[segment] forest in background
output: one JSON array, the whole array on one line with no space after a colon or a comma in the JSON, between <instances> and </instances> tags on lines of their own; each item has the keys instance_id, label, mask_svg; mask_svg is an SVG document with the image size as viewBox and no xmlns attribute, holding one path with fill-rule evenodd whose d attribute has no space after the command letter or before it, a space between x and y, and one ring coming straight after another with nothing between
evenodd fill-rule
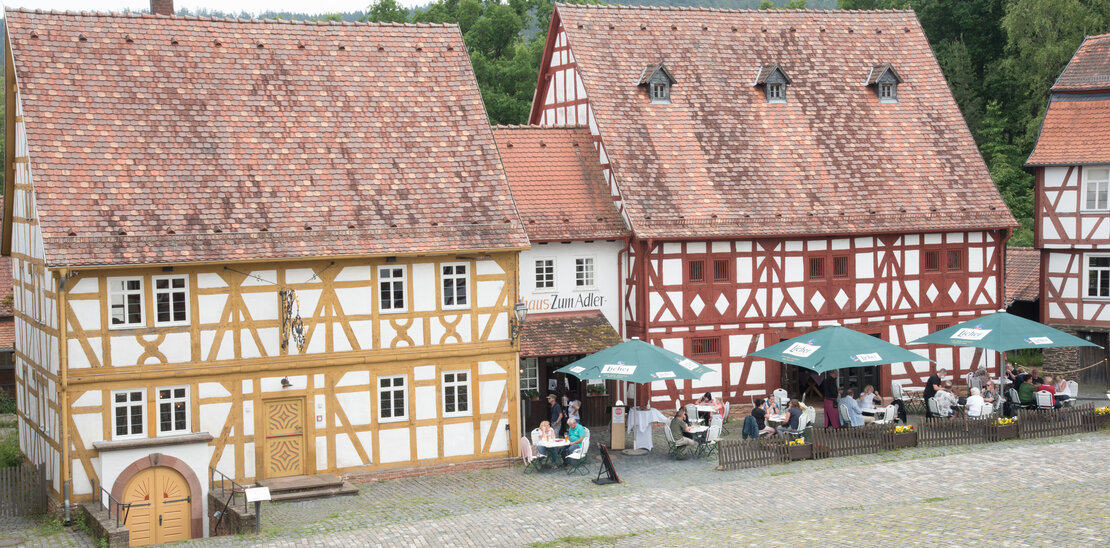
<instances>
[{"instance_id":1,"label":"forest in background","mask_svg":"<svg viewBox=\"0 0 1110 548\"><path fill-rule=\"evenodd\" d=\"M1021 167L1032 150L1047 103L1049 89L1085 36L1110 32L1110 0L619 0L609 3L748 9L816 8L821 9L913 9L919 19L954 96L1000 192L1020 224L1009 244L1029 247L1033 242L1033 176ZM456 23L464 36L491 124L522 124L527 122L553 4L551 0L439 0L415 9L404 8L395 0L376 0L361 12L330 14L267 12L255 17L267 18L345 20L350 21ZM248 13L178 10L178 14L250 18ZM574 3L605 3L599 0L569 0Z\"/></svg>"}]
</instances>

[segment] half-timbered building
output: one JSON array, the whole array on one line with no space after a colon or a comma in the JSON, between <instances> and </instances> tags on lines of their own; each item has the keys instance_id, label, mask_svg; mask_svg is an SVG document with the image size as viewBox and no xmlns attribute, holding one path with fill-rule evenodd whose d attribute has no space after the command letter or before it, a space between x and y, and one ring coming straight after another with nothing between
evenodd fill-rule
<instances>
[{"instance_id":1,"label":"half-timbered building","mask_svg":"<svg viewBox=\"0 0 1110 548\"><path fill-rule=\"evenodd\" d=\"M632 232L628 254L621 257L623 335L643 338L711 366L715 372L696 382L655 382L652 399L669 402L710 390L737 402L782 386L797 394L812 380L803 371L744 357L755 350L824 325L842 324L900 345L949 324L999 309L1002 301L1003 250L1014 221L995 188L912 11L736 11L557 4L552 17L530 120L531 124L588 126L613 200ZM873 384L885 392L891 380L920 386L935 366L945 366L959 376L979 358L973 351L921 346L920 354L936 361L849 369L840 384Z\"/></svg>"},{"instance_id":2,"label":"half-timbered building","mask_svg":"<svg viewBox=\"0 0 1110 548\"><path fill-rule=\"evenodd\" d=\"M1098 343L1102 348L1045 349L1045 367L1057 370L1082 369L1079 382L1110 386L1110 368L1106 362L1110 340L1110 193L1110 34L1086 38L1051 89L1048 105L1036 145L1026 164L1035 173L1035 246L1040 252L1040 321Z\"/></svg>"},{"instance_id":3,"label":"half-timbered building","mask_svg":"<svg viewBox=\"0 0 1110 548\"><path fill-rule=\"evenodd\" d=\"M393 25L230 20L146 15L88 14L7 10L6 179L2 252L13 260L20 446L30 461L47 464L53 500L66 504L98 498L134 502L127 523L133 545L204 536L210 470L244 482L301 474L368 471L506 457L517 434L517 353L512 338L518 252L529 245L515 209L460 32L454 25Z\"/></svg>"},{"instance_id":4,"label":"half-timbered building","mask_svg":"<svg viewBox=\"0 0 1110 548\"><path fill-rule=\"evenodd\" d=\"M553 127L517 126L494 126L493 131L517 209L533 248L520 254L520 295L528 310L527 321L522 328L520 347L520 390L537 398L522 400L526 428L532 428L547 417L546 393L554 393L560 398L577 393L584 425L602 424L609 419L604 411L615 400L616 382L586 384L573 376L553 373L556 369L589 354L619 343L621 277L619 255L627 253L628 231L611 199L591 133L585 126Z\"/></svg>"}]
</instances>

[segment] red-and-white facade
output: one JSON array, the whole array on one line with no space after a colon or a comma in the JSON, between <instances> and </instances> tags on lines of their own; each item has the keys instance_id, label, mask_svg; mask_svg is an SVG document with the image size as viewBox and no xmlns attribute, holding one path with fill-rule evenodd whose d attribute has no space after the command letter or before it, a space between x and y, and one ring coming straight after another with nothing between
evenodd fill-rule
<instances>
[{"instance_id":1,"label":"red-and-white facade","mask_svg":"<svg viewBox=\"0 0 1110 548\"><path fill-rule=\"evenodd\" d=\"M715 370L698 381L655 382L650 395L654 401L686 400L708 391L742 402L794 381L778 363L744 357L765 346L828 325L844 325L900 345L956 322L999 310L1002 301L1004 246L1014 223L989 178L911 12L841 15L806 12L779 14L698 10L570 6L559 4L553 14L530 122L545 125L583 124L590 128L614 202L633 232L627 253L621 255L623 337L638 337L693 358ZM924 168L905 163L899 176L922 185L918 191L884 200L882 186L868 188L869 196L846 197L814 216L818 204L801 202L795 211L775 208L792 200L789 192L767 198L777 176L788 186L815 173L838 193L869 185L867 172L824 174L822 170L853 168L802 164L826 159L851 145L820 143L820 134L829 130L813 123L797 137L802 146L814 146L818 157L782 168L792 155L773 148L738 150L734 134L706 112L719 100L705 98L717 88L733 94L720 80L740 68L706 69L722 63L704 54L729 48L738 32L767 38L769 51L782 46L779 31L826 40L853 27L875 36L875 27L913 34L912 51L920 58L894 58L900 43L876 53L868 62L893 62L910 84L899 91L902 104L925 97L917 108L939 110L950 119L945 132L917 145L925 149L895 154L898 158L917 158ZM956 376L967 372L979 358L994 366L994 355L979 356L974 350L920 345L908 347L932 360L881 367L876 386L885 393L892 381L919 387L936 368L947 367ZM734 82L747 112L721 114L752 134L769 128L758 126L763 93L747 94L760 64L739 59L735 65L752 67ZM675 79L667 105L655 105L634 83L651 61L664 63ZM789 92L802 103L829 90L807 90L802 80L823 68L798 61L784 68L794 81ZM943 200L968 190L982 194L980 199ZM845 94L859 94L859 80L842 84ZM927 69L910 69L912 60L927 60ZM816 116L795 110L786 117ZM849 46L845 60L860 54ZM680 87L696 80L697 88ZM954 162L960 169L944 172Z\"/></svg>"}]
</instances>

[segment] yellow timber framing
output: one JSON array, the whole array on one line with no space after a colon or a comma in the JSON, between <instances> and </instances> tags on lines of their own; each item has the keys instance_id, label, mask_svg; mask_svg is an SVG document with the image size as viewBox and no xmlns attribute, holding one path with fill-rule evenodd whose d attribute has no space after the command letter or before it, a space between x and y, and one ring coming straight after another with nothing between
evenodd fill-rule
<instances>
[{"instance_id":1,"label":"yellow timber framing","mask_svg":"<svg viewBox=\"0 0 1110 548\"><path fill-rule=\"evenodd\" d=\"M148 438L157 436L157 389L185 385L189 387L190 431L201 432L214 423L210 466L217 466L229 450L234 452L233 465L219 470L245 482L257 479L263 465L263 419L264 400L303 396L305 403L305 459L311 472L347 472L456 462L513 455L518 437L518 349L508 340L494 337L493 327L498 316L509 319L518 296L518 254L515 250L476 257L470 252L438 255L225 264L177 265L171 268L70 269L62 274L58 314L66 353L61 354L67 391L61 411L72 447L71 459L65 459L63 479L72 479L73 467L80 466L89 478L98 481L93 463L98 454L91 442L112 439L111 390L144 389ZM262 330L280 328L281 318L253 318L243 298L278 298L279 288L318 292L314 309L302 308L307 350L314 337L323 338L322 352L299 352L291 339L288 348L266 353ZM145 327L130 329L109 329L108 277L142 277ZM189 324L155 328L154 277L188 276ZM406 375L408 419L397 423L379 421L378 376ZM393 314L380 312L378 266L406 266L406 312ZM444 262L468 264L470 309L454 310L443 308L441 275ZM468 371L470 415L443 417L441 380L445 371ZM444 425L470 423L474 437L473 455L445 456ZM409 460L382 464L380 432L408 428ZM340 400L351 393L369 394L370 422L352 421ZM188 362L172 364L160 349L169 334L189 337ZM337 290L361 290L370 291L370 314L348 313ZM134 340L144 347L137 363L115 363L111 344L118 339ZM439 437L435 457L417 459L417 428L435 426ZM417 387L436 386L436 416L417 419ZM201 296L226 295L218 321L202 323ZM100 317L97 325L81 325L73 304L94 301ZM415 287L414 265L434 265L434 287ZM73 416L99 414L102 432L78 432ZM414 312L416 291L435 291L434 310ZM336 279L344 267L370 267L369 280ZM352 449L362 465L341 465L337 461L340 440ZM271 385L280 377L304 378L290 389L263 391L264 378ZM372 326L369 346L358 345L352 321ZM508 450L492 451L494 435L508 425ZM498 396L484 395L496 403L483 402L482 382L504 383ZM435 379L416 381L414 371L421 366L435 366ZM89 391L100 392L100 405L73 406ZM500 288L491 304L477 292L481 284ZM481 260L497 264L499 272L478 274ZM301 281L307 268L318 277L310 282L290 282L292 270ZM75 353L82 353L88 366L69 368ZM76 290L84 279L95 279L96 291ZM254 341L260 356L244 356L246 341ZM324 421L315 421L317 396L326 410ZM468 342L456 331L461 321L469 324ZM384 341L381 325L387 323L395 336ZM212 334L211 347L200 344L201 332ZM483 368L482 363L495 362L502 371ZM327 456L317 458L318 437ZM248 465L248 444L254 444L253 461ZM219 344L229 345L231 355L216 350ZM89 500L90 494L78 492L73 500ZM352 384L350 373L369 381ZM433 325L444 331L441 337L432 337ZM352 350L337 350L341 338ZM215 274L227 287L214 287ZM224 395L213 395L212 386L219 386ZM408 333L418 324L420 338ZM253 275L273 283L261 284ZM243 412L249 404L254 415ZM208 283L197 282L203 273Z\"/></svg>"}]
</instances>

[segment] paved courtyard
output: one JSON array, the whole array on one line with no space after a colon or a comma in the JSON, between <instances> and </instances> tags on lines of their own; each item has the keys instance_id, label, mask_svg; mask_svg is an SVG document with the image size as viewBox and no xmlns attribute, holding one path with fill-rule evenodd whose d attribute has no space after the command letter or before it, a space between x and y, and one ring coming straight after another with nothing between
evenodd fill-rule
<instances>
[{"instance_id":1,"label":"paved courtyard","mask_svg":"<svg viewBox=\"0 0 1110 548\"><path fill-rule=\"evenodd\" d=\"M259 536L233 536L187 542L185 546L471 546L578 545L616 546L875 545L920 546L972 545L999 541L1002 546L1110 546L1110 432L1038 440L943 448L917 448L874 455L801 462L739 471L715 471L715 460L669 461L658 443L654 452L644 457L617 456L615 464L625 483L598 487L588 477L551 473L525 476L516 467L364 484L356 497L267 505L263 511L263 533ZM87 538L69 531L57 532L9 521L0 536L0 547L20 536L28 547L91 545Z\"/></svg>"}]
</instances>

